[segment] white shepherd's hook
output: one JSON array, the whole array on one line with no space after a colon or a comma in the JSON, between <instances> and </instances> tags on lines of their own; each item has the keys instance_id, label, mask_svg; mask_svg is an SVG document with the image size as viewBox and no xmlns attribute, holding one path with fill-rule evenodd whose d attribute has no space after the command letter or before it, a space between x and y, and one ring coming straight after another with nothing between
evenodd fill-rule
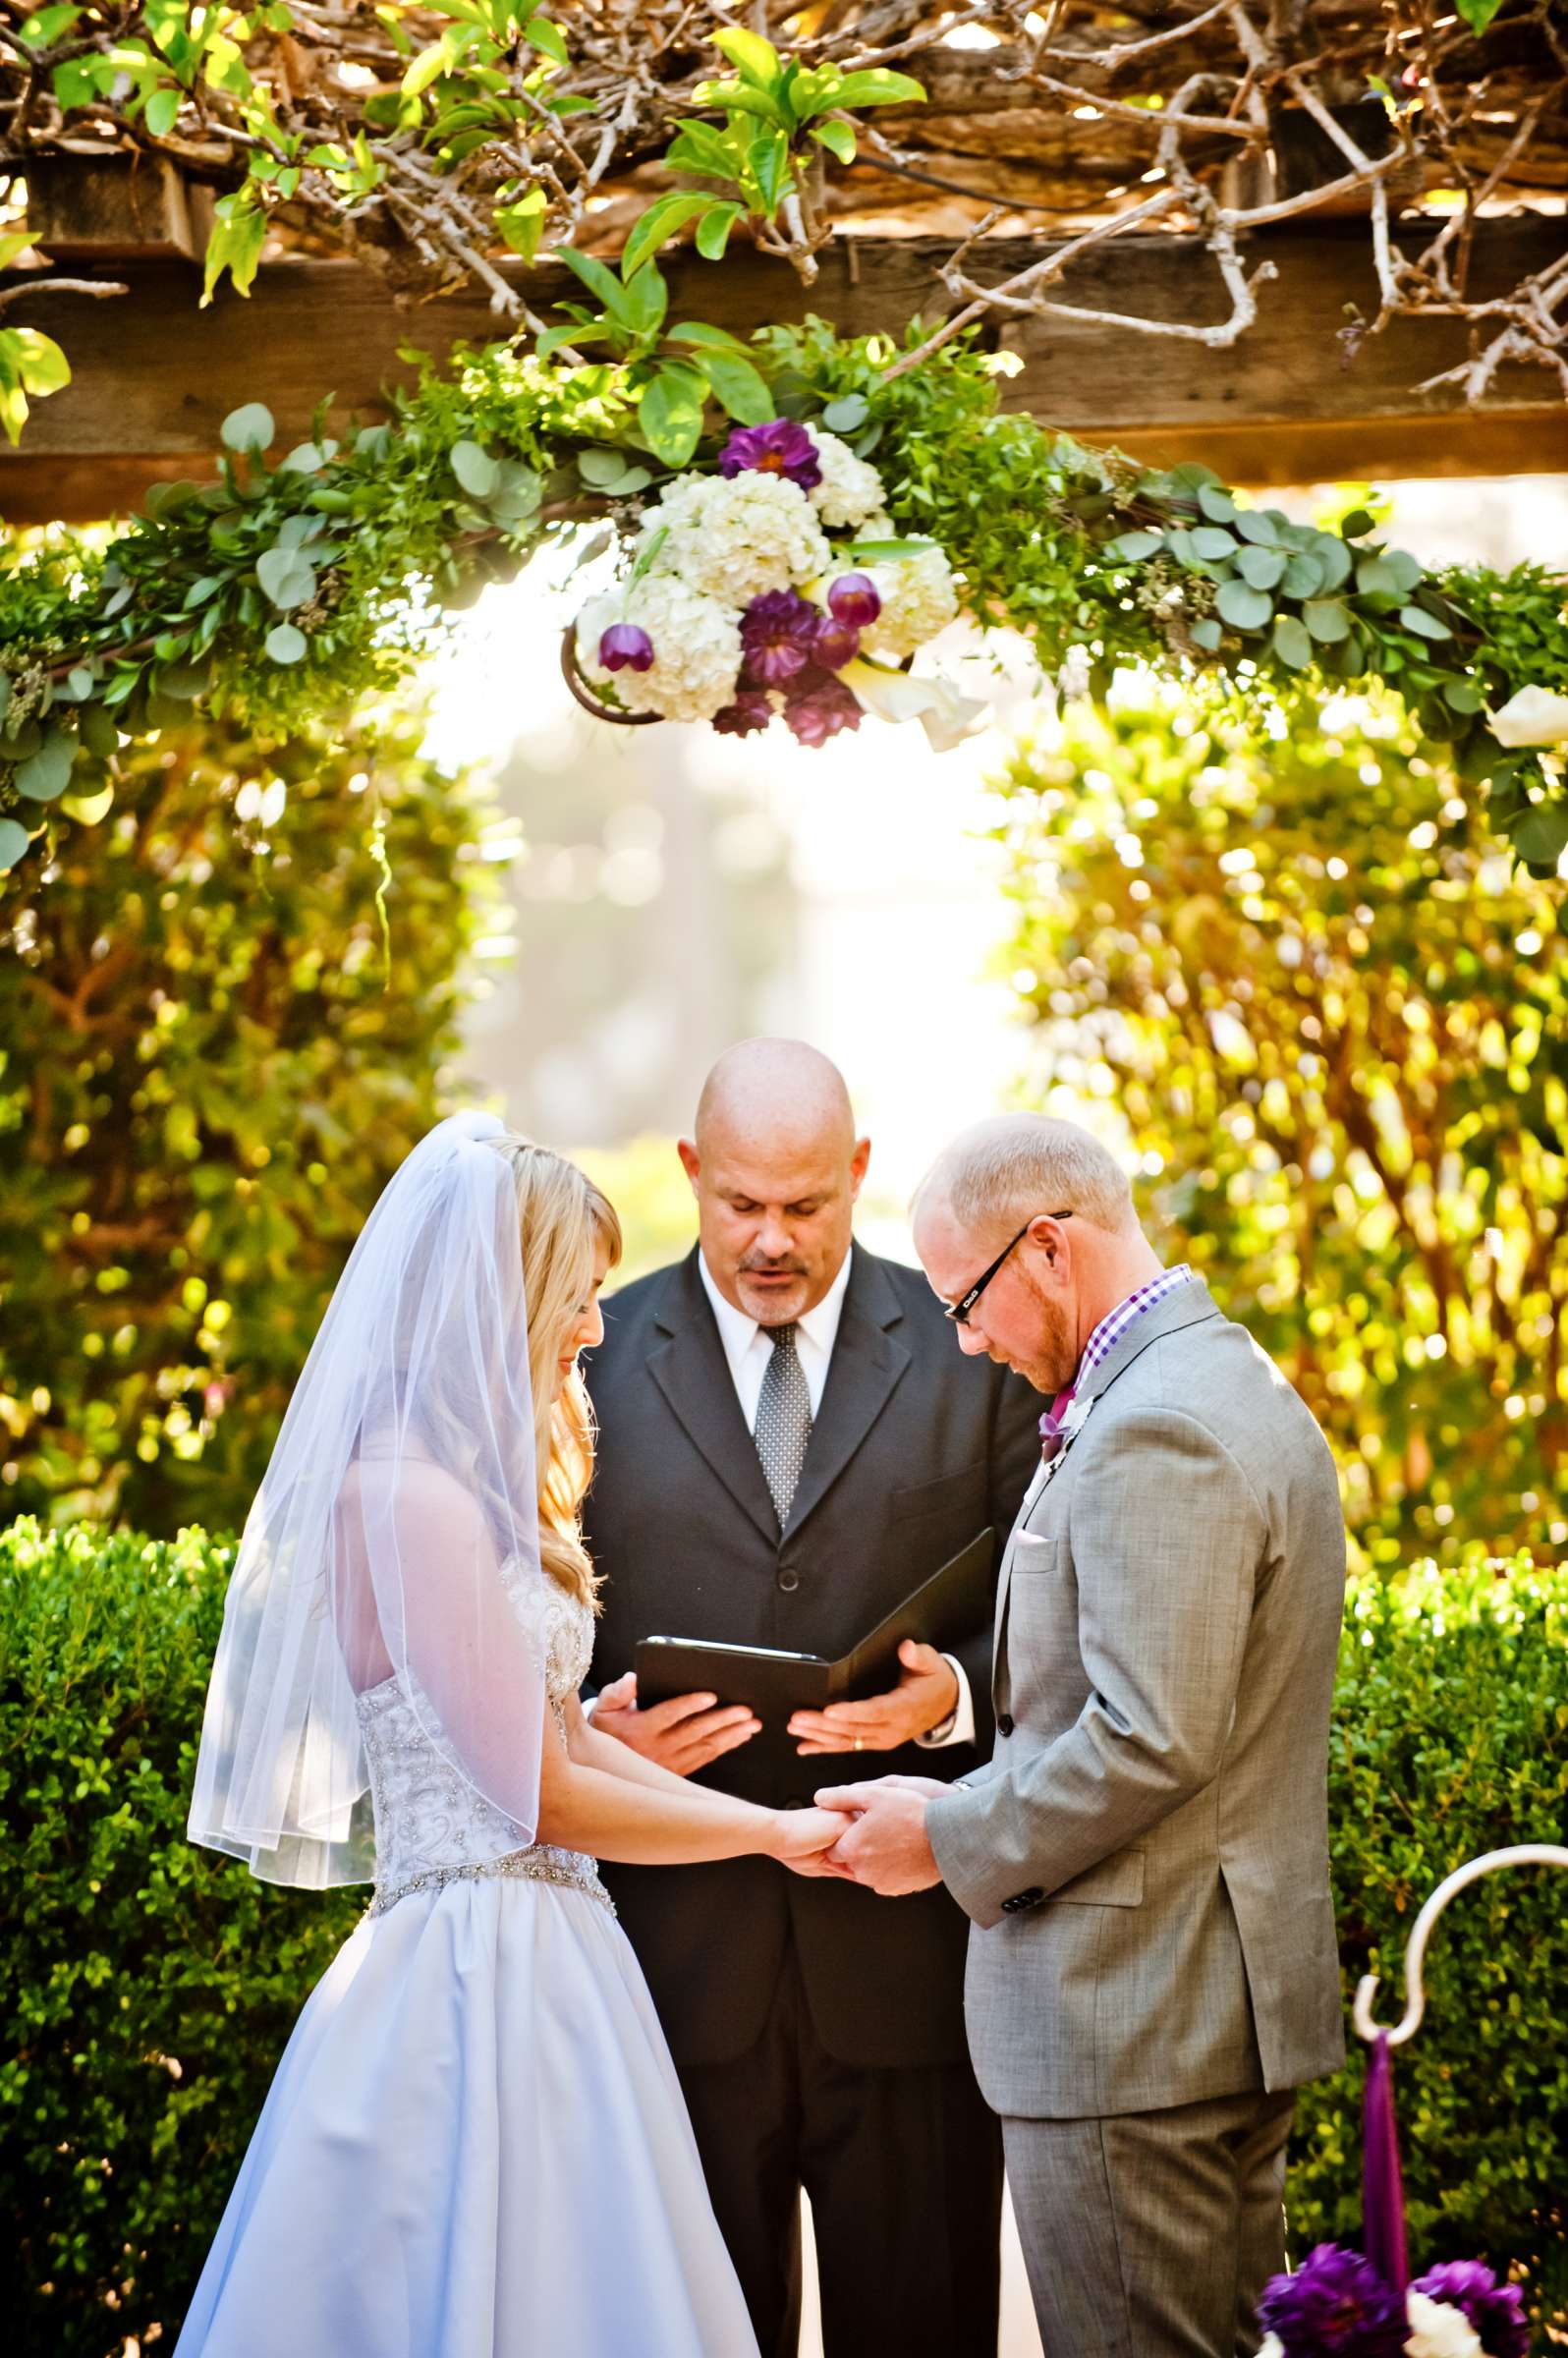
<instances>
[{"instance_id":1,"label":"white shepherd's hook","mask_svg":"<svg viewBox=\"0 0 1568 2358\"><path fill-rule=\"evenodd\" d=\"M1409 2040L1420 2024L1426 2007L1422 1972L1425 1950L1431 1929L1448 1900L1469 1884L1495 1870L1518 1865L1546 1864L1568 1869L1568 1847L1545 1844L1526 1844L1487 1853L1457 1869L1436 1887L1420 1911L1407 1945L1405 1964L1407 2006L1401 2022L1385 2034L1392 2049ZM1369 1973L1359 1984L1353 2009L1354 2026L1364 2041L1373 2042L1380 2033L1371 2011L1380 1977Z\"/></svg>"}]
</instances>

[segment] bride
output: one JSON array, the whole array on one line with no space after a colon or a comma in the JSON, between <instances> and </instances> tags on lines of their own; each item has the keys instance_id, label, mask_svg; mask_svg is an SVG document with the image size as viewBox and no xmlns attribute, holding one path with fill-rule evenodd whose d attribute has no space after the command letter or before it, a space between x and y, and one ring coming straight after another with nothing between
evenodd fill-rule
<instances>
[{"instance_id":1,"label":"bride","mask_svg":"<svg viewBox=\"0 0 1568 2358\"><path fill-rule=\"evenodd\" d=\"M359 1239L298 1385L241 1545L212 1674L189 1825L194 1840L244 1857L259 1879L312 1888L374 1878L372 1904L307 2002L275 2078L185 2322L178 2358L741 2358L756 2349L652 2004L592 1862L688 1863L756 1852L807 1867L843 1829L818 1811L773 1812L693 1786L587 1726L576 1696L589 1653L595 1585L577 1522L593 1464L590 1415L576 1357L603 1334L597 1293L621 1247L614 1210L575 1166L472 1112L441 1123L399 1168Z\"/></svg>"}]
</instances>

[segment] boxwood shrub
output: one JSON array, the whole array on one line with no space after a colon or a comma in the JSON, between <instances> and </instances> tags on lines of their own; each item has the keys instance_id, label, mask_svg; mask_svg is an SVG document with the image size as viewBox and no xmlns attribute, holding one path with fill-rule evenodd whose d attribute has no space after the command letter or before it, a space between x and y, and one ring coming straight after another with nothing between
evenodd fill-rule
<instances>
[{"instance_id":1,"label":"boxwood shrub","mask_svg":"<svg viewBox=\"0 0 1568 2358\"><path fill-rule=\"evenodd\" d=\"M364 1905L363 1890L299 1895L256 1884L240 1865L189 1846L183 1831L201 1704L234 1544L191 1529L169 1544L82 1525L49 1533L24 1518L0 1535L0 1879L11 1926L0 1963L0 2196L7 2218L13 2348L53 2358L93 2358L170 2344L284 2042L303 1998ZM1334 1870L1348 2002L1363 1970L1380 1972L1379 2018L1392 2022L1403 2007L1403 1946L1418 1907L1444 1874L1476 1853L1518 1841L1562 1840L1568 1780L1568 1573L1476 1552L1459 1566L1356 1589L1347 1613L1331 1768ZM1542 2319L1563 2303L1568 2154L1568 1881L1541 1868L1489 1878L1454 1902L1428 1950L1428 2017L1395 2061L1414 2251L1423 2263L1479 2253L1523 2272ZM1360 2051L1342 2075L1304 2094L1288 2194L1294 2247L1358 2227Z\"/></svg>"}]
</instances>

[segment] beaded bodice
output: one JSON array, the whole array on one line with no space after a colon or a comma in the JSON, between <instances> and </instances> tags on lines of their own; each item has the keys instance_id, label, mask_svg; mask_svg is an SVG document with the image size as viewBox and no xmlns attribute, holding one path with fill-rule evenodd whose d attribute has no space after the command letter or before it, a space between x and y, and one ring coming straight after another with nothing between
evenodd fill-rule
<instances>
[{"instance_id":1,"label":"beaded bodice","mask_svg":"<svg viewBox=\"0 0 1568 2358\"><path fill-rule=\"evenodd\" d=\"M590 1857L548 1845L529 1844L526 1830L472 1785L439 1736L434 1706L406 1669L359 1695L357 1709L368 1768L374 1818L376 1864L374 1912L380 1913L413 1890L497 1874L572 1885L611 1905ZM547 1697L558 1724L563 1724L565 1705L585 1677L591 1655L592 1623L588 1607L539 1573L520 1569L503 1574L516 1601L522 1582L530 1583L525 1618L539 1634L545 1656Z\"/></svg>"}]
</instances>

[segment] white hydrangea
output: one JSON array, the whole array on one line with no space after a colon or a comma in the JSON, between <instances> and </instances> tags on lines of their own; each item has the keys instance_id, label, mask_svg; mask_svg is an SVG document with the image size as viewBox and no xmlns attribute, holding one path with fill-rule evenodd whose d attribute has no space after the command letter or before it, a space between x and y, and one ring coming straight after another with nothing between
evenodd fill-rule
<instances>
[{"instance_id":1,"label":"white hydrangea","mask_svg":"<svg viewBox=\"0 0 1568 2358\"><path fill-rule=\"evenodd\" d=\"M1404 2347L1408 2358L1484 2358L1484 2345L1461 2308L1449 2303L1437 2302L1412 2289L1407 2298L1407 2320L1413 2330Z\"/></svg>"},{"instance_id":2,"label":"white hydrangea","mask_svg":"<svg viewBox=\"0 0 1568 2358\"><path fill-rule=\"evenodd\" d=\"M730 608L673 574L654 572L644 577L628 593L614 591L589 599L578 617L576 631L578 664L585 678L595 687L609 686L628 711L655 713L669 720L706 721L734 699L743 655L738 621ZM612 625L623 621L645 630L655 650L652 666L642 673L627 666L611 673L598 662L600 635Z\"/></svg>"},{"instance_id":3,"label":"white hydrangea","mask_svg":"<svg viewBox=\"0 0 1568 2358\"><path fill-rule=\"evenodd\" d=\"M759 594L796 586L821 574L832 561L829 545L808 495L785 476L749 470L729 478L689 474L668 486L644 517L639 546L644 550L661 530L666 533L654 562L658 572L676 574L692 588L738 609Z\"/></svg>"},{"instance_id":4,"label":"white hydrangea","mask_svg":"<svg viewBox=\"0 0 1568 2358\"><path fill-rule=\"evenodd\" d=\"M830 528L861 531L871 517L880 516L883 488L878 473L836 435L816 425L806 429L814 443L821 471L821 479L808 495L822 522Z\"/></svg>"},{"instance_id":5,"label":"white hydrangea","mask_svg":"<svg viewBox=\"0 0 1568 2358\"><path fill-rule=\"evenodd\" d=\"M897 661L914 652L958 616L959 602L946 552L933 545L908 557L874 562L868 569L881 598L881 612L863 637L866 651L877 659Z\"/></svg>"}]
</instances>

